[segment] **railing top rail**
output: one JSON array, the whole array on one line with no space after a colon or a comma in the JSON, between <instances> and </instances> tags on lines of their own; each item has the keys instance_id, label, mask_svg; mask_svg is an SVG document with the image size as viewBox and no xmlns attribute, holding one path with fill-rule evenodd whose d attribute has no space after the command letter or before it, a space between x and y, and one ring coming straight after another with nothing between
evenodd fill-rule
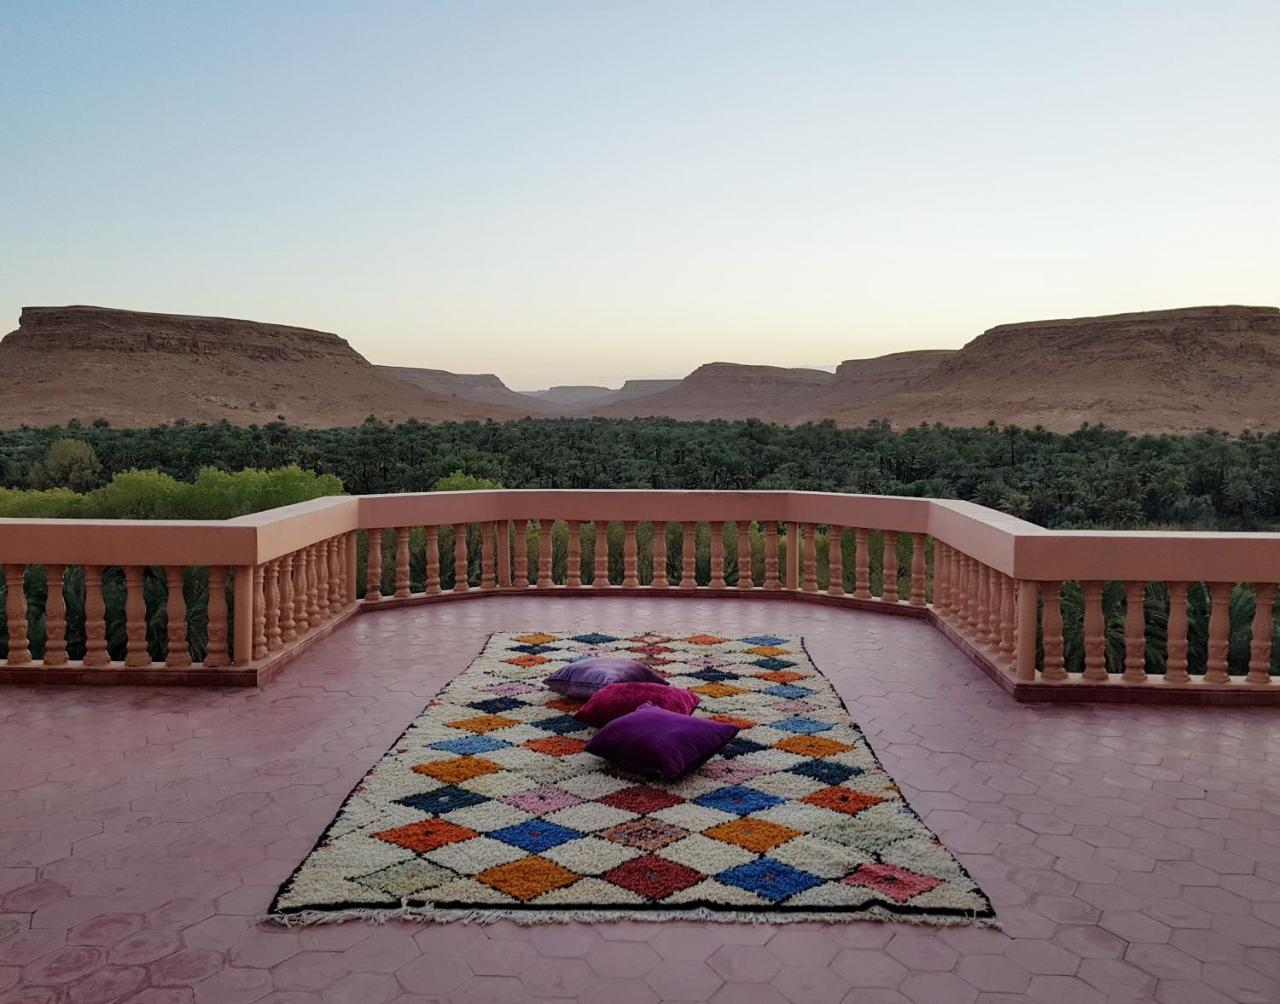
<instances>
[{"instance_id":1,"label":"railing top rail","mask_svg":"<svg viewBox=\"0 0 1280 1004\"><path fill-rule=\"evenodd\" d=\"M1078 579L1165 581L1280 581L1280 533L1228 533L1197 531L1053 531L970 502L928 498L792 491L767 491L506 489L457 492L325 497L228 520L106 520L0 519L0 562L34 564L257 564L348 530L516 519L547 519L686 522L756 520L826 524L929 535L1013 577L1046 581Z\"/></svg>"}]
</instances>

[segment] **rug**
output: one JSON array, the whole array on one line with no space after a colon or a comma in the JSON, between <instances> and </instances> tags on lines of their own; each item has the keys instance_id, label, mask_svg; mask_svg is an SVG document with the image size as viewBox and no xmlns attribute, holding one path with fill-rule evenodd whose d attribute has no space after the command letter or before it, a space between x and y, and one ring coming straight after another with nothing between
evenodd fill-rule
<instances>
[{"instance_id":1,"label":"rug","mask_svg":"<svg viewBox=\"0 0 1280 1004\"><path fill-rule=\"evenodd\" d=\"M909 807L827 679L815 668L800 639L769 635L532 632L493 634L471 666L448 684L353 791L315 847L276 895L269 918L281 923L312 923L359 918L383 919L556 921L677 918L740 921L899 919L929 924L988 923L994 915L989 899ZM733 723L742 729L729 746L692 774L673 783L625 775L583 749L593 730L573 716L580 704L544 688L542 679L571 661L602 654L635 657L702 698L695 714Z\"/></svg>"}]
</instances>

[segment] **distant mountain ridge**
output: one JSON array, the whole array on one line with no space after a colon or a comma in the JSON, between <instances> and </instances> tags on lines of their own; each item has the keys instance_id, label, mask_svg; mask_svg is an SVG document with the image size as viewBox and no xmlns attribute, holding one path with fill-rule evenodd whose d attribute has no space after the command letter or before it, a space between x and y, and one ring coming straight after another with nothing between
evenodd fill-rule
<instances>
[{"instance_id":1,"label":"distant mountain ridge","mask_svg":"<svg viewBox=\"0 0 1280 1004\"><path fill-rule=\"evenodd\" d=\"M916 350L842 362L836 371L716 362L704 364L681 380L628 380L622 387L564 386L533 392L512 391L495 374L457 374L441 369L372 365L336 334L289 326L225 318L150 313L85 306L23 308L18 329L0 341L0 428L106 419L116 425L142 426L174 421L256 423L278 420L309 426L353 425L370 415L389 421L510 420L527 417L667 417L681 420L754 419L787 424L829 420L848 427L879 419L900 427L924 423L979 427L990 421L1070 431L1087 421L1139 432L1190 432L1204 429L1280 431L1280 308L1225 305L997 325L957 350Z\"/></svg>"}]
</instances>

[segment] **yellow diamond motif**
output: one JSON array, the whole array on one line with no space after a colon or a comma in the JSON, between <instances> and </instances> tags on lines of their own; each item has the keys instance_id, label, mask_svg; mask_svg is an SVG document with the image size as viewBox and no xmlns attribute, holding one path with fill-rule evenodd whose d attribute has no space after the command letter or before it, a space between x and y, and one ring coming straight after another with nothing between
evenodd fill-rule
<instances>
[{"instance_id":1,"label":"yellow diamond motif","mask_svg":"<svg viewBox=\"0 0 1280 1004\"><path fill-rule=\"evenodd\" d=\"M515 637L515 640L523 644L534 645L542 645L559 640L557 636L541 633L535 633Z\"/></svg>"}]
</instances>

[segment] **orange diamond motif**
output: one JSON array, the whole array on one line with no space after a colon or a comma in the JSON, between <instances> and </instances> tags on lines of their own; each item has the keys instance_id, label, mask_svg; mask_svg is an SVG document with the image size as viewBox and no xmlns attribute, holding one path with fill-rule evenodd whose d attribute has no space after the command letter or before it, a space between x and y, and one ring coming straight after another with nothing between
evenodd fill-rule
<instances>
[{"instance_id":1,"label":"orange diamond motif","mask_svg":"<svg viewBox=\"0 0 1280 1004\"><path fill-rule=\"evenodd\" d=\"M587 745L586 741L564 737L553 737L555 738L537 739L526 741L523 745L527 748L554 757L568 756L582 751Z\"/></svg>"},{"instance_id":2,"label":"orange diamond motif","mask_svg":"<svg viewBox=\"0 0 1280 1004\"><path fill-rule=\"evenodd\" d=\"M843 787L830 787L804 797L802 801L825 808L853 815L857 814L865 809L884 801L883 798Z\"/></svg>"},{"instance_id":3,"label":"orange diamond motif","mask_svg":"<svg viewBox=\"0 0 1280 1004\"><path fill-rule=\"evenodd\" d=\"M715 826L704 831L704 835L727 843L731 843L756 853L763 853L789 840L803 832L760 819L742 818Z\"/></svg>"},{"instance_id":4,"label":"orange diamond motif","mask_svg":"<svg viewBox=\"0 0 1280 1004\"><path fill-rule=\"evenodd\" d=\"M697 634L684 639L684 641L694 644L706 646L721 644L729 639L712 635L704 634Z\"/></svg>"},{"instance_id":5,"label":"orange diamond motif","mask_svg":"<svg viewBox=\"0 0 1280 1004\"><path fill-rule=\"evenodd\" d=\"M705 696L715 698L719 698L726 697L745 692L743 688L740 688L717 682L702 685L691 688L692 692Z\"/></svg>"},{"instance_id":6,"label":"orange diamond motif","mask_svg":"<svg viewBox=\"0 0 1280 1004\"><path fill-rule=\"evenodd\" d=\"M476 831L444 820L431 819L372 834L376 838L419 853L424 853L445 845L478 836Z\"/></svg>"},{"instance_id":7,"label":"orange diamond motif","mask_svg":"<svg viewBox=\"0 0 1280 1004\"><path fill-rule=\"evenodd\" d=\"M568 714L572 714L581 709L584 703L583 699L567 697L559 697L546 702L545 706L551 708L562 711Z\"/></svg>"},{"instance_id":8,"label":"orange diamond motif","mask_svg":"<svg viewBox=\"0 0 1280 1004\"><path fill-rule=\"evenodd\" d=\"M528 654L524 654L514 658L503 660L506 663L523 668L528 668L552 661L539 655Z\"/></svg>"},{"instance_id":9,"label":"orange diamond motif","mask_svg":"<svg viewBox=\"0 0 1280 1004\"><path fill-rule=\"evenodd\" d=\"M711 720L734 726L741 730L746 730L752 728L759 723L745 718L731 715L723 714L710 716Z\"/></svg>"},{"instance_id":10,"label":"orange diamond motif","mask_svg":"<svg viewBox=\"0 0 1280 1004\"><path fill-rule=\"evenodd\" d=\"M816 757L824 757L847 751L853 747L847 744L818 736L793 736L774 744L777 749L803 756Z\"/></svg>"},{"instance_id":11,"label":"orange diamond motif","mask_svg":"<svg viewBox=\"0 0 1280 1004\"><path fill-rule=\"evenodd\" d=\"M465 756L416 765L411 769L417 773L433 777L448 784L455 784L476 777L498 772L504 769L498 764L482 757Z\"/></svg>"},{"instance_id":12,"label":"orange diamond motif","mask_svg":"<svg viewBox=\"0 0 1280 1004\"><path fill-rule=\"evenodd\" d=\"M471 718L447 723L450 727L462 729L481 734L510 727L519 724L516 720L498 715L482 715Z\"/></svg>"},{"instance_id":13,"label":"orange diamond motif","mask_svg":"<svg viewBox=\"0 0 1280 1004\"><path fill-rule=\"evenodd\" d=\"M774 657L789 654L790 650L782 647L766 645L746 649L747 653L763 657Z\"/></svg>"},{"instance_id":14,"label":"orange diamond motif","mask_svg":"<svg viewBox=\"0 0 1280 1004\"><path fill-rule=\"evenodd\" d=\"M806 678L805 674L798 673L787 671L771 671L752 674L757 678L779 683L789 683Z\"/></svg>"},{"instance_id":15,"label":"orange diamond motif","mask_svg":"<svg viewBox=\"0 0 1280 1004\"><path fill-rule=\"evenodd\" d=\"M516 861L488 869L475 876L478 880L521 901L529 901L549 891L569 885L581 877L556 863L536 855L531 855Z\"/></svg>"},{"instance_id":16,"label":"orange diamond motif","mask_svg":"<svg viewBox=\"0 0 1280 1004\"><path fill-rule=\"evenodd\" d=\"M532 645L542 645L559 640L557 636L541 633L535 633L515 637L515 640L523 644Z\"/></svg>"}]
</instances>

